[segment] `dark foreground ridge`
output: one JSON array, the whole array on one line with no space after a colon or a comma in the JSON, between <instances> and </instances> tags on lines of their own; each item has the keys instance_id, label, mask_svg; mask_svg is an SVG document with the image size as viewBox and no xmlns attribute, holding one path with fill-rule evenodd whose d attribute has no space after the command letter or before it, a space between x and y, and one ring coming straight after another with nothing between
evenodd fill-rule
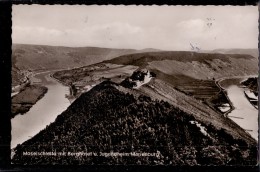
<instances>
[{"instance_id":1,"label":"dark foreground ridge","mask_svg":"<svg viewBox=\"0 0 260 172\"><path fill-rule=\"evenodd\" d=\"M222 129L218 130L212 125L207 126L200 122L201 128L205 127L206 133L199 127L198 123L192 115L186 113L164 101L151 100L151 98L142 95L137 98L130 94L117 90L119 86L109 81L105 81L83 94L71 104L69 108L57 117L55 121L31 139L16 147L16 153L13 158L13 163L26 165L31 164L61 164L65 165L90 164L118 164L175 165L256 165L257 159L257 150L256 145L252 145L241 139L234 139Z\"/></svg>"}]
</instances>

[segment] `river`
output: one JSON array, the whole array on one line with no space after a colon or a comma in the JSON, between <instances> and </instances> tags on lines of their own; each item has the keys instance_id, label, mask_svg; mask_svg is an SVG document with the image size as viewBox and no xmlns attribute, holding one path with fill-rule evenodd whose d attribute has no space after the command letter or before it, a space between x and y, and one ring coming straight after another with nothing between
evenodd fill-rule
<instances>
[{"instance_id":1,"label":"river","mask_svg":"<svg viewBox=\"0 0 260 172\"><path fill-rule=\"evenodd\" d=\"M231 119L248 132L254 139L258 140L258 110L252 106L245 96L244 94L244 90L248 89L246 88L242 88L240 82L246 79L244 78L238 78L234 79L226 79L222 81L220 83L223 88L227 91L227 95L232 103L234 108L234 110L229 113L228 116Z\"/></svg>"},{"instance_id":2,"label":"river","mask_svg":"<svg viewBox=\"0 0 260 172\"><path fill-rule=\"evenodd\" d=\"M23 115L18 115L11 120L12 128L11 135L12 133L11 148L13 148L20 144L29 139L45 128L46 126L55 121L56 117L64 111L70 104L69 100L65 98L65 94L69 94L69 88L62 85L54 79L49 76L51 72L42 73L32 76L31 80L37 80L37 83L43 83L48 89L48 91L43 98L38 101L28 112Z\"/></svg>"}]
</instances>

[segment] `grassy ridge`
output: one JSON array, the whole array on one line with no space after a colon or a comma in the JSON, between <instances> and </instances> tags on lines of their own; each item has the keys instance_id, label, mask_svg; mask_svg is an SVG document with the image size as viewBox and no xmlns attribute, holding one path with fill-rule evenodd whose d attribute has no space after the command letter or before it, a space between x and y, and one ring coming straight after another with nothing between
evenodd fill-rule
<instances>
[{"instance_id":1,"label":"grassy ridge","mask_svg":"<svg viewBox=\"0 0 260 172\"><path fill-rule=\"evenodd\" d=\"M199 53L194 52L178 51L165 51L161 52L154 52L142 53L126 55L121 56L110 60L104 61L105 62L119 64L130 65L135 65L139 66L146 65L150 62L155 61L170 60L174 60L184 62L199 61L197 62L207 63L206 60L220 59L221 60L225 62L229 62L229 60L225 54L219 54ZM233 58L239 59L240 58L249 59L253 59L255 58L249 55L233 54L231 55L227 55Z\"/></svg>"}]
</instances>

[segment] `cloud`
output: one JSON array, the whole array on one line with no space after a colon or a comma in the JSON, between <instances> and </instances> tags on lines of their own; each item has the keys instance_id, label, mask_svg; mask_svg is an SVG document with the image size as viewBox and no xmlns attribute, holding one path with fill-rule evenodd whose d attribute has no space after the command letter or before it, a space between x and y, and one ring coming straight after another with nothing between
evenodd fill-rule
<instances>
[{"instance_id":1,"label":"cloud","mask_svg":"<svg viewBox=\"0 0 260 172\"><path fill-rule=\"evenodd\" d=\"M108 29L110 31L108 32L113 32L113 33L121 35L124 34L134 34L139 33L143 30L140 27L131 25L129 23L113 22L114 23L110 23L99 25L95 25L89 28L93 31L96 32L96 31L99 32L107 32Z\"/></svg>"},{"instance_id":2,"label":"cloud","mask_svg":"<svg viewBox=\"0 0 260 172\"><path fill-rule=\"evenodd\" d=\"M200 19L192 19L188 20L182 21L177 24L177 28L184 31L193 32L201 32L205 31L206 27L206 22L204 20Z\"/></svg>"},{"instance_id":3,"label":"cloud","mask_svg":"<svg viewBox=\"0 0 260 172\"><path fill-rule=\"evenodd\" d=\"M12 36L13 42L23 43L34 44L43 44L43 43L52 45L55 41L55 39L60 39L64 34L64 32L60 30L55 29L51 29L42 27L22 26L13 26L12 29ZM24 41L25 40L27 41Z\"/></svg>"},{"instance_id":4,"label":"cloud","mask_svg":"<svg viewBox=\"0 0 260 172\"><path fill-rule=\"evenodd\" d=\"M50 29L42 27L37 27L23 26L25 27L18 26L14 26L12 29L13 33L12 36L14 41L19 40L25 40L30 41L27 43L33 43L34 41L41 42L41 40L44 41L48 39L52 40L51 39L59 37L63 35L64 33L63 31L55 29Z\"/></svg>"},{"instance_id":5,"label":"cloud","mask_svg":"<svg viewBox=\"0 0 260 172\"><path fill-rule=\"evenodd\" d=\"M63 32L59 30L55 29L51 29L42 27L38 27L22 26L24 27L19 26L15 26L11 29L13 29L13 33L16 34L21 33L26 34L30 34L34 33L38 34L53 35L62 35Z\"/></svg>"},{"instance_id":6,"label":"cloud","mask_svg":"<svg viewBox=\"0 0 260 172\"><path fill-rule=\"evenodd\" d=\"M154 48L170 50L190 50L190 42L197 45L204 49L231 48L253 48L257 47L258 25L258 14L257 7L189 7L164 7L154 6L153 8L143 7L107 6L99 7L79 6L78 8L59 6L46 7L38 6L17 6L13 10L13 43L20 43L56 45L71 46L92 46L122 48L133 48L137 49L148 48ZM215 19L212 23L211 27L207 26L209 16ZM69 10L73 14L67 15Z\"/></svg>"},{"instance_id":7,"label":"cloud","mask_svg":"<svg viewBox=\"0 0 260 172\"><path fill-rule=\"evenodd\" d=\"M138 35L143 35L143 29L137 26L132 25L128 23L116 22L111 23L91 25L87 25L83 28L71 29L60 30L41 27L21 26L13 26L13 39L15 42L19 42L19 40L26 40L26 43L33 44L42 44L43 41L45 44L58 45L63 45L72 46L70 45L79 46L108 46L106 47L119 46L123 42L128 45L136 43L135 39L139 37Z\"/></svg>"}]
</instances>

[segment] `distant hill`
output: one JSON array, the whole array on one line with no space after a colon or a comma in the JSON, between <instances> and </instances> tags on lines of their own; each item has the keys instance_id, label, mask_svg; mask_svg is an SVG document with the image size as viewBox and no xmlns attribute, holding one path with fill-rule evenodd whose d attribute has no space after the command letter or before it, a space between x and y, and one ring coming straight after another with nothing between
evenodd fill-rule
<instances>
[{"instance_id":1,"label":"distant hill","mask_svg":"<svg viewBox=\"0 0 260 172\"><path fill-rule=\"evenodd\" d=\"M123 55L151 51L158 51L160 50L150 49L137 50L131 49L114 49L110 48L88 47L79 47L77 48L71 47L54 46L40 45L16 44L12 44L12 65L13 85L17 84L21 78L21 73L20 75L19 70L33 70L31 71L40 70L65 69L69 68L73 68L82 66L94 64L100 62L104 60L107 60Z\"/></svg>"},{"instance_id":2,"label":"distant hill","mask_svg":"<svg viewBox=\"0 0 260 172\"><path fill-rule=\"evenodd\" d=\"M70 68L80 66L93 64L99 62L103 60L107 60L121 55L133 53L137 51L132 49L111 49L107 48L89 47L72 48L72 47L51 46L41 45L30 45L14 44L12 47L13 52L12 57L15 66L20 69L32 69L30 70L44 69Z\"/></svg>"},{"instance_id":3,"label":"distant hill","mask_svg":"<svg viewBox=\"0 0 260 172\"><path fill-rule=\"evenodd\" d=\"M259 53L258 49L216 49L211 51L206 51L204 52L211 53L215 53L230 54L246 54L254 56L252 57L257 57L258 59Z\"/></svg>"},{"instance_id":4,"label":"distant hill","mask_svg":"<svg viewBox=\"0 0 260 172\"><path fill-rule=\"evenodd\" d=\"M94 87L88 92L83 94L72 103L70 107L56 118L56 120L35 136L22 144L17 146L15 150L16 153L13 158L13 163L17 164L38 165L53 165L57 164L68 165L116 164L125 165L139 164L144 165L256 165L257 161L257 151L256 142L251 139L246 139L247 133L237 126L229 125L230 121L219 115L214 119L221 119L208 124L202 121L198 121L194 116L164 101L154 100L147 96L132 94L125 89L112 82L106 81ZM220 122L230 131L235 132L234 137L225 129L214 124ZM57 155L37 155L37 152L53 152Z\"/></svg>"},{"instance_id":5,"label":"distant hill","mask_svg":"<svg viewBox=\"0 0 260 172\"><path fill-rule=\"evenodd\" d=\"M217 53L219 54L189 52L181 51L161 51L159 52L151 52L125 55L109 60L103 62L106 63L110 63L128 65L132 65L149 68L155 70L162 72L169 75L180 76L185 76L190 77L196 79L208 79L219 78L223 77L228 76L250 75L258 73L258 58L250 55L240 54L225 54Z\"/></svg>"},{"instance_id":6,"label":"distant hill","mask_svg":"<svg viewBox=\"0 0 260 172\"><path fill-rule=\"evenodd\" d=\"M151 48L144 48L146 49L142 49L138 51L139 53L144 52L158 52L163 50Z\"/></svg>"}]
</instances>

